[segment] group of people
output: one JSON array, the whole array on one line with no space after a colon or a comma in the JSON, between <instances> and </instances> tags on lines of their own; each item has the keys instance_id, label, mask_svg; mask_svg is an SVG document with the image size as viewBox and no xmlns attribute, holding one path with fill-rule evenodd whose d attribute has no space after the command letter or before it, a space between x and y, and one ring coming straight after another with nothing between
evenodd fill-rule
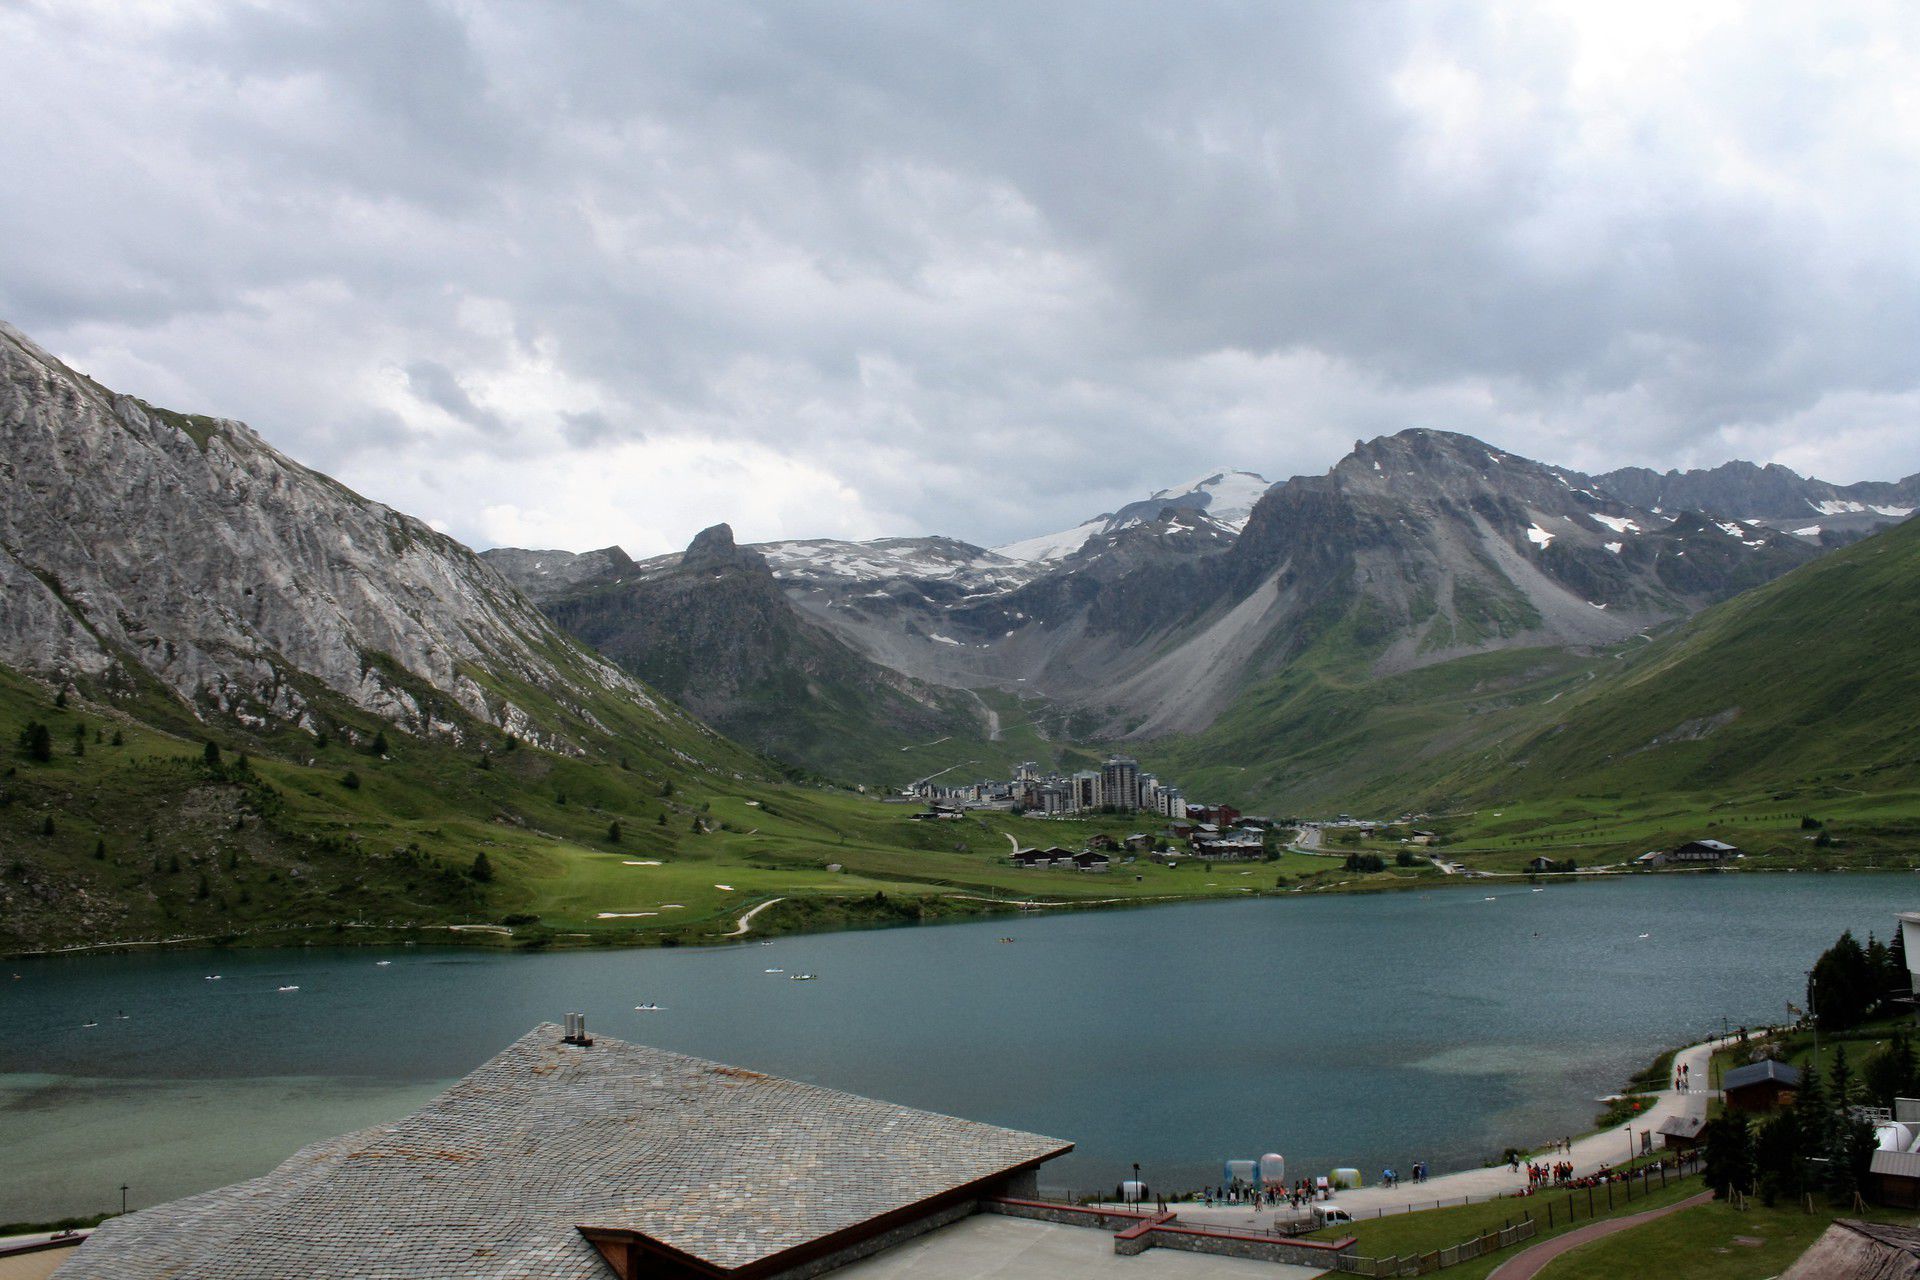
<instances>
[{"instance_id":1,"label":"group of people","mask_svg":"<svg viewBox=\"0 0 1920 1280\"><path fill-rule=\"evenodd\" d=\"M1677 1093L1689 1093L1691 1088L1689 1064L1681 1063L1676 1071L1674 1081L1674 1088Z\"/></svg>"},{"instance_id":2,"label":"group of people","mask_svg":"<svg viewBox=\"0 0 1920 1280\"><path fill-rule=\"evenodd\" d=\"M1312 1201L1315 1193L1307 1179L1301 1179L1290 1186L1252 1186L1240 1183L1223 1186L1209 1186L1202 1189L1206 1206L1244 1204L1256 1209L1288 1204L1295 1208ZM1322 1199L1328 1198L1331 1190L1324 1188L1319 1193Z\"/></svg>"},{"instance_id":3,"label":"group of people","mask_svg":"<svg viewBox=\"0 0 1920 1280\"><path fill-rule=\"evenodd\" d=\"M1530 1191L1548 1185L1557 1186L1570 1183L1574 1176L1574 1164L1570 1161L1549 1162L1529 1162L1527 1166L1528 1186Z\"/></svg>"},{"instance_id":4,"label":"group of people","mask_svg":"<svg viewBox=\"0 0 1920 1280\"><path fill-rule=\"evenodd\" d=\"M1425 1182L1428 1175L1428 1167L1425 1161L1416 1161L1411 1169L1412 1179L1416 1184ZM1389 1187L1397 1187L1400 1180L1400 1175L1393 1167L1387 1167L1382 1170L1382 1185Z\"/></svg>"}]
</instances>

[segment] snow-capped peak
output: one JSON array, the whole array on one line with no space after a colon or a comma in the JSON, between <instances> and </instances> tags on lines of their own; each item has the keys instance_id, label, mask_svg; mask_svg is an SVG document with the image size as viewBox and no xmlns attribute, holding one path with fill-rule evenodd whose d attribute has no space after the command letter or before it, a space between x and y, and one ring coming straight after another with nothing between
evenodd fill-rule
<instances>
[{"instance_id":1,"label":"snow-capped peak","mask_svg":"<svg viewBox=\"0 0 1920 1280\"><path fill-rule=\"evenodd\" d=\"M1168 506L1203 512L1212 521L1237 533L1244 527L1257 500L1271 487L1271 483L1254 472L1235 469L1222 469L1204 474L1185 484L1155 491L1148 498L1128 504L1115 512L1097 516L1070 529L1040 535L993 549L1000 555L1025 562L1050 562L1064 559L1081 550L1093 538L1154 519Z\"/></svg>"}]
</instances>

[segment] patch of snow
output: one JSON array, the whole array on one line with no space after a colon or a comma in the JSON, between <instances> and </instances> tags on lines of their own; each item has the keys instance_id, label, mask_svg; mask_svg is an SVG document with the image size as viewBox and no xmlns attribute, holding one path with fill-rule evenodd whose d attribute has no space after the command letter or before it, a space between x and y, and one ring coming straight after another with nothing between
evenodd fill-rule
<instances>
[{"instance_id":1,"label":"patch of snow","mask_svg":"<svg viewBox=\"0 0 1920 1280\"><path fill-rule=\"evenodd\" d=\"M935 633L930 635L930 639L936 642L958 647L962 645L962 642L940 634Z\"/></svg>"},{"instance_id":2,"label":"patch of snow","mask_svg":"<svg viewBox=\"0 0 1920 1280\"><path fill-rule=\"evenodd\" d=\"M1373 469L1377 472L1383 472L1381 465L1376 459L1372 464Z\"/></svg>"},{"instance_id":3,"label":"patch of snow","mask_svg":"<svg viewBox=\"0 0 1920 1280\"><path fill-rule=\"evenodd\" d=\"M1821 515L1837 515L1864 512L1867 508L1862 504L1854 501L1834 500L1815 502L1809 501L1809 505Z\"/></svg>"},{"instance_id":4,"label":"patch of snow","mask_svg":"<svg viewBox=\"0 0 1920 1280\"><path fill-rule=\"evenodd\" d=\"M1740 525L1726 522L1715 522L1716 526L1724 533L1731 537L1738 539L1744 539L1746 532Z\"/></svg>"},{"instance_id":5,"label":"patch of snow","mask_svg":"<svg viewBox=\"0 0 1920 1280\"><path fill-rule=\"evenodd\" d=\"M1868 509L1877 514L1897 519L1903 519L1911 515L1917 509L1912 507L1885 506L1869 504Z\"/></svg>"},{"instance_id":6,"label":"patch of snow","mask_svg":"<svg viewBox=\"0 0 1920 1280\"><path fill-rule=\"evenodd\" d=\"M1815 537L1819 536L1822 530L1822 526L1817 524L1796 529L1791 531L1794 535L1804 537Z\"/></svg>"},{"instance_id":7,"label":"patch of snow","mask_svg":"<svg viewBox=\"0 0 1920 1280\"><path fill-rule=\"evenodd\" d=\"M1616 541L1603 544L1605 550L1613 554L1617 555L1621 553L1623 548L1623 544Z\"/></svg>"},{"instance_id":8,"label":"patch of snow","mask_svg":"<svg viewBox=\"0 0 1920 1280\"><path fill-rule=\"evenodd\" d=\"M1638 526L1630 519L1622 517L1617 517L1596 513L1589 513L1591 519L1618 534L1623 533L1632 533L1637 534L1641 532Z\"/></svg>"},{"instance_id":9,"label":"patch of snow","mask_svg":"<svg viewBox=\"0 0 1920 1280\"><path fill-rule=\"evenodd\" d=\"M1589 601L1587 603L1592 607L1597 609L1604 610L1609 606L1605 603Z\"/></svg>"},{"instance_id":10,"label":"patch of snow","mask_svg":"<svg viewBox=\"0 0 1920 1280\"><path fill-rule=\"evenodd\" d=\"M1527 531L1527 536L1529 540L1544 549L1550 545L1554 539L1555 535L1546 531L1536 523L1531 525Z\"/></svg>"}]
</instances>

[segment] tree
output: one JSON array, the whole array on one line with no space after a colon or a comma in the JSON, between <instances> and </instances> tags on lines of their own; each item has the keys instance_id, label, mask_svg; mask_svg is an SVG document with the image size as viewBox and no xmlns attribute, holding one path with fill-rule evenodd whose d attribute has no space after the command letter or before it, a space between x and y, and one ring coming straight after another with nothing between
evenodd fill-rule
<instances>
[{"instance_id":1,"label":"tree","mask_svg":"<svg viewBox=\"0 0 1920 1280\"><path fill-rule=\"evenodd\" d=\"M1914 1067L1913 1052L1904 1030L1896 1031L1892 1043L1866 1060L1861 1073L1869 1103L1891 1108L1896 1097L1911 1095Z\"/></svg>"},{"instance_id":2,"label":"tree","mask_svg":"<svg viewBox=\"0 0 1920 1280\"><path fill-rule=\"evenodd\" d=\"M389 744L383 729L377 731L370 748L371 754L377 757L385 757L389 750Z\"/></svg>"},{"instance_id":3,"label":"tree","mask_svg":"<svg viewBox=\"0 0 1920 1280\"><path fill-rule=\"evenodd\" d=\"M64 687L57 691L53 701L53 706L57 709L65 709L68 705L68 696Z\"/></svg>"},{"instance_id":4,"label":"tree","mask_svg":"<svg viewBox=\"0 0 1920 1280\"><path fill-rule=\"evenodd\" d=\"M1801 1114L1797 1107L1779 1111L1761 1126L1756 1135L1755 1154L1758 1187L1764 1203L1771 1208L1779 1197L1797 1201L1807 1189L1805 1159L1807 1152L1803 1143Z\"/></svg>"},{"instance_id":5,"label":"tree","mask_svg":"<svg viewBox=\"0 0 1920 1280\"><path fill-rule=\"evenodd\" d=\"M97 839L93 852L93 858L98 861L105 861L107 858L107 850L103 839Z\"/></svg>"},{"instance_id":6,"label":"tree","mask_svg":"<svg viewBox=\"0 0 1920 1280\"><path fill-rule=\"evenodd\" d=\"M1754 1138L1745 1113L1730 1112L1707 1124L1705 1132L1705 1182L1716 1198L1728 1198L1730 1191L1748 1195L1753 1190L1755 1166Z\"/></svg>"},{"instance_id":7,"label":"tree","mask_svg":"<svg viewBox=\"0 0 1920 1280\"><path fill-rule=\"evenodd\" d=\"M46 725L36 720L30 722L21 730L18 741L21 752L29 759L38 763L50 763L52 753L50 732Z\"/></svg>"},{"instance_id":8,"label":"tree","mask_svg":"<svg viewBox=\"0 0 1920 1280\"><path fill-rule=\"evenodd\" d=\"M111 740L111 745L115 747L124 747L124 736L122 730L116 729L113 734Z\"/></svg>"},{"instance_id":9,"label":"tree","mask_svg":"<svg viewBox=\"0 0 1920 1280\"><path fill-rule=\"evenodd\" d=\"M50 814L44 818L41 830L41 834L46 837L53 837L56 833L56 827L54 819Z\"/></svg>"},{"instance_id":10,"label":"tree","mask_svg":"<svg viewBox=\"0 0 1920 1280\"><path fill-rule=\"evenodd\" d=\"M666 812L662 811L657 816L657 825L663 827L668 825Z\"/></svg>"},{"instance_id":11,"label":"tree","mask_svg":"<svg viewBox=\"0 0 1920 1280\"><path fill-rule=\"evenodd\" d=\"M469 871L470 877L478 883L491 883L494 878L494 872L490 861L484 851L477 852Z\"/></svg>"},{"instance_id":12,"label":"tree","mask_svg":"<svg viewBox=\"0 0 1920 1280\"><path fill-rule=\"evenodd\" d=\"M358 790L362 784L358 773L349 769L341 779L341 785L350 790Z\"/></svg>"},{"instance_id":13,"label":"tree","mask_svg":"<svg viewBox=\"0 0 1920 1280\"><path fill-rule=\"evenodd\" d=\"M1845 1029L1860 1024L1878 1002L1875 975L1866 951L1848 930L1816 961L1808 980L1808 997L1817 1025L1823 1029Z\"/></svg>"},{"instance_id":14,"label":"tree","mask_svg":"<svg viewBox=\"0 0 1920 1280\"><path fill-rule=\"evenodd\" d=\"M607 841L612 844L620 844L622 837L622 829L621 824L617 819L609 823L607 831Z\"/></svg>"},{"instance_id":15,"label":"tree","mask_svg":"<svg viewBox=\"0 0 1920 1280\"><path fill-rule=\"evenodd\" d=\"M203 764L210 769L218 769L222 763L222 753L219 744L215 741L208 739L205 744L203 750Z\"/></svg>"}]
</instances>

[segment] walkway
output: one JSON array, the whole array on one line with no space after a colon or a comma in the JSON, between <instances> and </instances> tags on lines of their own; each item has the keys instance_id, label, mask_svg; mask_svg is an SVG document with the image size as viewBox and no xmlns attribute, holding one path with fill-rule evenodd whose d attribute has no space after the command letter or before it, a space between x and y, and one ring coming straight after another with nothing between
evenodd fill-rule
<instances>
[{"instance_id":1,"label":"walkway","mask_svg":"<svg viewBox=\"0 0 1920 1280\"><path fill-rule=\"evenodd\" d=\"M1704 1191L1674 1204L1621 1217L1595 1222L1537 1244L1509 1258L1488 1275L1488 1280L1531 1280L1550 1263L1567 1252L1593 1240L1635 1227L1670 1214L1712 1201L1712 1192Z\"/></svg>"},{"instance_id":2,"label":"walkway","mask_svg":"<svg viewBox=\"0 0 1920 1280\"><path fill-rule=\"evenodd\" d=\"M761 903L752 908L738 918L736 924L736 928L723 936L728 937L737 937L744 936L749 933L753 918L763 911L785 900L784 898L776 897Z\"/></svg>"},{"instance_id":3,"label":"walkway","mask_svg":"<svg viewBox=\"0 0 1920 1280\"><path fill-rule=\"evenodd\" d=\"M1517 1173L1505 1165L1440 1174L1418 1184L1404 1179L1393 1188L1377 1184L1336 1193L1335 1200L1357 1217L1371 1216L1378 1211L1392 1212L1433 1207L1436 1202L1460 1203L1467 1198L1479 1201L1526 1190L1528 1185L1524 1162ZM1576 1178L1596 1172L1601 1165L1618 1166L1640 1150L1640 1132L1657 1131L1668 1118L1689 1115L1704 1117L1713 1092L1701 1087L1684 1094L1668 1089L1646 1095L1653 1100L1648 1109L1625 1124L1574 1140L1570 1154L1547 1152L1536 1158L1544 1162L1573 1161ZM1183 1204L1178 1208L1183 1220L1219 1223L1262 1230L1297 1216L1289 1209L1254 1211L1243 1205L1209 1207ZM1711 1052L1729 1041L1714 1040L1686 1048L1676 1055L1673 1069L1687 1065L1692 1079L1705 1084ZM1403 1171L1413 1163L1411 1157L1399 1166Z\"/></svg>"}]
</instances>

